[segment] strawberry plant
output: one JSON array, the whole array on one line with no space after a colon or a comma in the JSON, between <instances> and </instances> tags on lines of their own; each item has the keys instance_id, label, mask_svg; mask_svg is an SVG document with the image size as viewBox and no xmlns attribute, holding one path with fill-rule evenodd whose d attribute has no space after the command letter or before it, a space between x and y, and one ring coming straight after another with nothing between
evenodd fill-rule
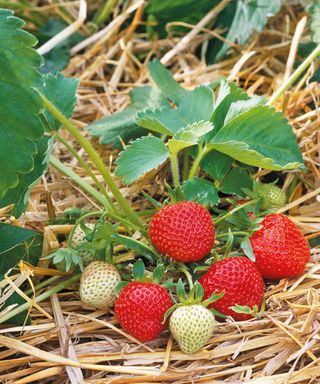
<instances>
[{"instance_id":1,"label":"strawberry plant","mask_svg":"<svg viewBox=\"0 0 320 384\"><path fill-rule=\"evenodd\" d=\"M236 84L224 80L186 90L180 86L165 67L156 59L149 63L148 71L156 86L143 86L130 91L131 104L128 108L106 119L92 123L85 130L95 137L99 137L102 144L126 144L116 160L116 168L113 175L91 142L70 120L76 103L77 80L64 77L61 73L41 75L42 58L35 49L36 39L23 29L23 22L7 10L0 10L0 31L3 38L0 42L0 91L5 97L1 109L0 140L1 144L0 207L7 207L9 214L17 218L26 210L30 192L46 171L49 164L68 177L96 201L100 209L80 211L62 219L74 225L63 247L45 256L71 274L70 278L34 298L37 303L81 280L79 294L84 304L97 308L114 307L116 319L126 332L142 342L153 340L170 324L170 330L184 352L192 353L200 349L212 336L215 316L231 316L235 320L245 320L262 314L264 285L262 277L270 279L294 276L303 272L310 255L308 244L289 218L264 211L286 204L286 194L273 183L262 183L256 180L259 168L272 171L305 170L304 164L295 135L287 119L272 106L319 54L320 47L316 48L269 100L259 96L250 96ZM125 185L135 183L151 171L161 171L160 166L169 171L164 189L153 197L142 191L148 210L140 212L123 196L114 175ZM18 242L8 240L1 255L8 256L16 246L21 251L33 248L32 241L40 239L36 233L3 223L8 234L20 234ZM92 178L92 185L51 154L55 141L59 141L78 161L86 176ZM245 20L267 19L265 15L241 1L237 6L238 19L244 12ZM21 259L30 260L30 254L21 252L17 258L1 263L3 278ZM31 304L26 302L2 316L1 322L5 322L24 312ZM69 133L85 153L84 159L59 132L62 127ZM188 281L189 289L185 294L180 278ZM247 29L240 38L245 42L249 33ZM235 27L230 29L232 39L236 40ZM49 279L41 284L40 289L52 283ZM270 8L276 12L281 2ZM179 303L174 304L172 298L178 297ZM167 281L160 285L163 274Z\"/></svg>"}]
</instances>

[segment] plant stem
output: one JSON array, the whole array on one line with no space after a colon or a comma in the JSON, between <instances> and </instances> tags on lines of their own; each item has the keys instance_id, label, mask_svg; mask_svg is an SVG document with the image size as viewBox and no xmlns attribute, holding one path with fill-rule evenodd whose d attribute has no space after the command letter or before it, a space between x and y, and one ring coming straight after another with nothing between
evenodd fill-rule
<instances>
[{"instance_id":1,"label":"plant stem","mask_svg":"<svg viewBox=\"0 0 320 384\"><path fill-rule=\"evenodd\" d=\"M35 298L33 302L38 303L48 298L54 294L72 285L80 280L81 274L78 274L63 282L50 289L47 291L36 297ZM0 320L0 324L6 322L13 317L26 310L30 307L30 304L31 303L27 302L23 304L12 310L3 316L2 316Z\"/></svg>"},{"instance_id":2,"label":"plant stem","mask_svg":"<svg viewBox=\"0 0 320 384\"><path fill-rule=\"evenodd\" d=\"M52 115L65 127L80 144L84 149L87 153L94 164L99 171L114 197L125 214L127 215L128 219L141 228L143 225L138 215L133 210L125 199L116 185L109 171L108 171L100 157L91 144L78 130L71 122L71 121L64 116L46 97L40 93L45 106Z\"/></svg>"},{"instance_id":3,"label":"plant stem","mask_svg":"<svg viewBox=\"0 0 320 384\"><path fill-rule=\"evenodd\" d=\"M54 167L62 173L71 179L77 184L85 191L91 195L93 197L103 206L107 209L110 209L109 202L94 188L68 167L66 166L57 159L52 156L50 156L49 163Z\"/></svg>"},{"instance_id":4,"label":"plant stem","mask_svg":"<svg viewBox=\"0 0 320 384\"><path fill-rule=\"evenodd\" d=\"M203 148L200 144L199 147L198 154L194 160L194 161L189 174L188 180L190 180L195 176L198 169L201 161L203 158L210 150L206 144Z\"/></svg>"},{"instance_id":5,"label":"plant stem","mask_svg":"<svg viewBox=\"0 0 320 384\"><path fill-rule=\"evenodd\" d=\"M177 155L170 155L170 157L172 168L173 179L174 183L174 187L178 187L180 185L179 176L179 167Z\"/></svg>"},{"instance_id":6,"label":"plant stem","mask_svg":"<svg viewBox=\"0 0 320 384\"><path fill-rule=\"evenodd\" d=\"M34 291L32 288L26 291L25 292L26 295L29 295L33 293L33 292L38 290L47 286L53 282L61 278L60 274L55 276L52 276L52 277L46 280L45 280L34 287Z\"/></svg>"},{"instance_id":7,"label":"plant stem","mask_svg":"<svg viewBox=\"0 0 320 384\"><path fill-rule=\"evenodd\" d=\"M191 291L194 285L193 282L192 277L190 273L184 265L182 265L184 264L180 265L179 270L183 273L184 273L187 279L189 285L190 291Z\"/></svg>"},{"instance_id":8,"label":"plant stem","mask_svg":"<svg viewBox=\"0 0 320 384\"><path fill-rule=\"evenodd\" d=\"M92 20L92 22L99 26L108 18L112 11L118 0L107 0L103 6L102 7L94 16Z\"/></svg>"},{"instance_id":9,"label":"plant stem","mask_svg":"<svg viewBox=\"0 0 320 384\"><path fill-rule=\"evenodd\" d=\"M230 232L227 233L227 232L225 233L220 233L216 235L216 239L229 236ZM240 231L234 231L236 232L231 232L234 235L248 235L248 232Z\"/></svg>"},{"instance_id":10,"label":"plant stem","mask_svg":"<svg viewBox=\"0 0 320 384\"><path fill-rule=\"evenodd\" d=\"M189 159L189 155L188 150L185 150L183 156L183 164L182 177L182 181L185 181L187 179L188 175Z\"/></svg>"},{"instance_id":11,"label":"plant stem","mask_svg":"<svg viewBox=\"0 0 320 384\"><path fill-rule=\"evenodd\" d=\"M318 45L311 53L299 66L294 72L287 80L286 82L282 84L280 88L274 93L268 101L266 104L270 106L276 102L285 92L298 78L311 64L317 57L320 53L320 45Z\"/></svg>"},{"instance_id":12,"label":"plant stem","mask_svg":"<svg viewBox=\"0 0 320 384\"><path fill-rule=\"evenodd\" d=\"M69 151L78 161L79 163L82 167L92 179L95 183L100 192L101 192L109 203L109 207L111 210L116 212L116 208L113 203L111 198L110 198L101 182L98 180L96 176L85 161L81 158L75 149L62 137L58 134L56 134L56 137Z\"/></svg>"},{"instance_id":13,"label":"plant stem","mask_svg":"<svg viewBox=\"0 0 320 384\"><path fill-rule=\"evenodd\" d=\"M214 220L214 223L217 224L222 221L223 221L230 216L234 215L232 214L243 208L249 205L251 205L257 202L257 200L251 200L233 209L224 215Z\"/></svg>"}]
</instances>

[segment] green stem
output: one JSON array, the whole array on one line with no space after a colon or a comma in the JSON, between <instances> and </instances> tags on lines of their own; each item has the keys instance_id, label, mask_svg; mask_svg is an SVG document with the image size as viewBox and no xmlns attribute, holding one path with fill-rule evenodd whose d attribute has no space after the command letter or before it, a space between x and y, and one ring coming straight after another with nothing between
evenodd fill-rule
<instances>
[{"instance_id":1,"label":"green stem","mask_svg":"<svg viewBox=\"0 0 320 384\"><path fill-rule=\"evenodd\" d=\"M203 148L200 144L198 154L194 160L193 164L190 171L188 179L191 180L196 174L198 170L200 163L203 158L210 150L206 144Z\"/></svg>"},{"instance_id":2,"label":"green stem","mask_svg":"<svg viewBox=\"0 0 320 384\"><path fill-rule=\"evenodd\" d=\"M227 233L220 233L216 235L216 239L229 236L230 234L230 232L226 232ZM234 231L236 232L231 232L234 235L243 235L247 236L248 234L248 232L240 231Z\"/></svg>"},{"instance_id":3,"label":"green stem","mask_svg":"<svg viewBox=\"0 0 320 384\"><path fill-rule=\"evenodd\" d=\"M170 157L172 167L172 171L173 177L174 185L176 188L180 185L179 176L179 167L177 155L171 154Z\"/></svg>"},{"instance_id":4,"label":"green stem","mask_svg":"<svg viewBox=\"0 0 320 384\"><path fill-rule=\"evenodd\" d=\"M184 181L186 180L188 176L189 162L189 155L188 150L185 150L183 156L183 164L182 177L182 181Z\"/></svg>"},{"instance_id":5,"label":"green stem","mask_svg":"<svg viewBox=\"0 0 320 384\"><path fill-rule=\"evenodd\" d=\"M317 57L320 53L320 45L318 45L311 53L299 66L294 72L287 80L271 97L266 104L270 106L276 102L285 92L299 77L311 64Z\"/></svg>"},{"instance_id":6,"label":"green stem","mask_svg":"<svg viewBox=\"0 0 320 384\"><path fill-rule=\"evenodd\" d=\"M56 138L66 147L73 156L77 159L79 163L82 167L92 179L96 185L99 190L103 195L109 203L109 209L115 212L116 212L116 208L113 203L111 198L110 198L101 182L99 181L94 173L90 168L86 162L81 158L76 150L62 137L58 134L56 134Z\"/></svg>"},{"instance_id":7,"label":"green stem","mask_svg":"<svg viewBox=\"0 0 320 384\"><path fill-rule=\"evenodd\" d=\"M224 215L213 220L216 226L219 222L226 220L225 219L231 216L236 212L241 209L249 205L255 204L258 201L256 200L251 200L233 209Z\"/></svg>"},{"instance_id":8,"label":"green stem","mask_svg":"<svg viewBox=\"0 0 320 384\"><path fill-rule=\"evenodd\" d=\"M67 280L59 284L38 296L34 298L34 303L38 303L50 297L54 294L55 294L64 289L67 288L80 280L81 274L78 274ZM30 307L30 304L31 303L27 302L23 304L12 310L0 318L0 323L4 323L8 321L8 320L26 310Z\"/></svg>"},{"instance_id":9,"label":"green stem","mask_svg":"<svg viewBox=\"0 0 320 384\"><path fill-rule=\"evenodd\" d=\"M183 273L184 273L187 279L189 285L190 291L191 291L194 285L193 282L192 277L190 273L184 265L182 265L184 264L180 265L179 270Z\"/></svg>"},{"instance_id":10,"label":"green stem","mask_svg":"<svg viewBox=\"0 0 320 384\"><path fill-rule=\"evenodd\" d=\"M72 249L72 239L74 235L76 228L86 219L90 217L96 217L101 216L105 213L104 212L98 211L93 211L95 212L90 212L80 217L75 223L68 237L68 244Z\"/></svg>"},{"instance_id":11,"label":"green stem","mask_svg":"<svg viewBox=\"0 0 320 384\"><path fill-rule=\"evenodd\" d=\"M46 280L45 280L34 287L34 290L32 288L26 291L25 294L28 295L32 294L33 292L45 287L49 285L53 282L61 278L61 276L59 275L55 275L50 278Z\"/></svg>"},{"instance_id":12,"label":"green stem","mask_svg":"<svg viewBox=\"0 0 320 384\"><path fill-rule=\"evenodd\" d=\"M136 212L134 212L116 185L109 171L108 171L100 157L91 144L65 116L47 99L44 95L40 94L44 103L44 105L53 116L65 127L80 144L84 149L87 153L94 164L99 171L114 197L125 214L127 215L128 219L141 228L143 225L139 217Z\"/></svg>"},{"instance_id":13,"label":"green stem","mask_svg":"<svg viewBox=\"0 0 320 384\"><path fill-rule=\"evenodd\" d=\"M52 156L51 155L49 161L52 166L71 179L77 184L85 191L89 194L97 201L103 206L106 208L104 209L110 209L109 202L99 192L68 167L66 166L57 159Z\"/></svg>"},{"instance_id":14,"label":"green stem","mask_svg":"<svg viewBox=\"0 0 320 384\"><path fill-rule=\"evenodd\" d=\"M112 11L116 4L118 0L107 0L105 3L94 16L92 20L92 22L99 26L106 20L107 20Z\"/></svg>"}]
</instances>

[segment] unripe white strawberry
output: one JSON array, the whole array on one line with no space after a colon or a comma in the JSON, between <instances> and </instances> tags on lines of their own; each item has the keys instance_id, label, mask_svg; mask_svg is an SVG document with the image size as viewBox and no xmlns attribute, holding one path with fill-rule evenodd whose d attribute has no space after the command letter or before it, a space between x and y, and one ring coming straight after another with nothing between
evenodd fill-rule
<instances>
[{"instance_id":1,"label":"unripe white strawberry","mask_svg":"<svg viewBox=\"0 0 320 384\"><path fill-rule=\"evenodd\" d=\"M83 303L91 307L103 309L112 307L115 303L116 297L115 286L121 281L121 277L117 269L114 265L100 261L91 262L85 269L80 280L80 297Z\"/></svg>"},{"instance_id":2,"label":"unripe white strawberry","mask_svg":"<svg viewBox=\"0 0 320 384\"><path fill-rule=\"evenodd\" d=\"M213 335L215 319L213 314L210 310L199 304L192 305L181 306L174 310L171 316L169 325L172 336L179 344L180 348L184 353L191 354L196 352L202 348L205 344Z\"/></svg>"},{"instance_id":3,"label":"unripe white strawberry","mask_svg":"<svg viewBox=\"0 0 320 384\"><path fill-rule=\"evenodd\" d=\"M80 225L75 229L75 231L72 238L71 245L75 249L88 241L85 238L86 234L82 229ZM81 249L77 251L82 260L84 267L85 267L93 261L95 260L95 257L94 252L90 251L92 250ZM94 227L94 224L90 223L86 223L86 226L91 229L95 228Z\"/></svg>"}]
</instances>

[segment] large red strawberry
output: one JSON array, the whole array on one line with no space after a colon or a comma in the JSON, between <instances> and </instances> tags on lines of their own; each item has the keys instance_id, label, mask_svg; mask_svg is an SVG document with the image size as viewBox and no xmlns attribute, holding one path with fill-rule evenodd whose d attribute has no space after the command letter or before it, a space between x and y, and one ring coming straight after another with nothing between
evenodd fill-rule
<instances>
[{"instance_id":1,"label":"large red strawberry","mask_svg":"<svg viewBox=\"0 0 320 384\"><path fill-rule=\"evenodd\" d=\"M264 278L273 279L278 279L292 277L301 274L305 269L307 263L310 257L310 250L307 242L298 228L292 221L285 216L280 214L270 214L265 217L261 223L262 228L253 234L250 239L253 252L256 258L256 265Z\"/></svg>"},{"instance_id":2,"label":"large red strawberry","mask_svg":"<svg viewBox=\"0 0 320 384\"><path fill-rule=\"evenodd\" d=\"M131 335L142 342L146 342L155 339L166 327L163 321L165 313L173 304L169 294L161 285L157 284L138 282L131 282L123 289L115 305L115 315L122 328Z\"/></svg>"},{"instance_id":3,"label":"large red strawberry","mask_svg":"<svg viewBox=\"0 0 320 384\"><path fill-rule=\"evenodd\" d=\"M238 306L245 306L251 309L255 306L260 307L263 299L264 286L262 277L253 262L246 257L230 257L213 264L210 268L199 280L205 292L204 298L207 299L214 293L219 293L224 291L224 296L211 304L210 307L226 315L231 316L236 320L245 320L251 318L252 314L236 313L231 307Z\"/></svg>"},{"instance_id":4,"label":"large red strawberry","mask_svg":"<svg viewBox=\"0 0 320 384\"><path fill-rule=\"evenodd\" d=\"M152 243L161 254L165 255L178 262L192 262L197 261L209 254L214 244L215 230L211 215L207 209L197 203L186 201L168 205L160 209L152 219L149 228L149 236Z\"/></svg>"}]
</instances>

